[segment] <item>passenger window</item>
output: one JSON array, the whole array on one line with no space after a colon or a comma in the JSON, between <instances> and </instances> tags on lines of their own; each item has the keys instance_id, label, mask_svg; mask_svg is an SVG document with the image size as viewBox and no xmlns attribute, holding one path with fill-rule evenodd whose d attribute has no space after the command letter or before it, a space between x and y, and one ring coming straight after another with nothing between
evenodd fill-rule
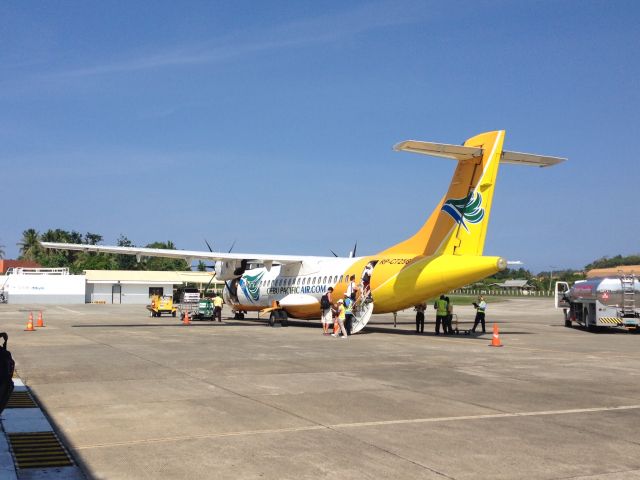
<instances>
[{"instance_id":1,"label":"passenger window","mask_svg":"<svg viewBox=\"0 0 640 480\"><path fill-rule=\"evenodd\" d=\"M323 279L322 283L326 283L327 281L327 277L325 277L327 276L323 277Z\"/></svg>"}]
</instances>

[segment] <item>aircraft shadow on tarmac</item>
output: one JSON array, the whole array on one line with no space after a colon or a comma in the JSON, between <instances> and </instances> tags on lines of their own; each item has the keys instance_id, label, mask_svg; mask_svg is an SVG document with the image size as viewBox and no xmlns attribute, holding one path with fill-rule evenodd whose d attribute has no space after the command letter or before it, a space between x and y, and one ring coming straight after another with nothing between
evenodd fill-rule
<instances>
[{"instance_id":1,"label":"aircraft shadow on tarmac","mask_svg":"<svg viewBox=\"0 0 640 480\"><path fill-rule=\"evenodd\" d=\"M71 327L76 328L129 328L152 327L179 327L183 328L186 326L181 323L169 324L171 323L163 324L147 324L143 323L129 324L122 323L124 324L81 324L71 325ZM231 322L217 323L209 322L198 322L192 321L188 327L212 327L245 326L251 326L255 327L260 325L251 324L239 322Z\"/></svg>"},{"instance_id":2,"label":"aircraft shadow on tarmac","mask_svg":"<svg viewBox=\"0 0 640 480\"><path fill-rule=\"evenodd\" d=\"M232 326L251 327L261 327L268 326L268 319L260 319L250 318L242 320L227 319L222 322L202 321L192 320L189 327L228 327ZM178 327L183 328L186 326L181 323L136 323L128 324L124 323L120 324L80 324L70 325L74 328L137 328L160 327ZM398 329L393 327L393 321L387 323L374 325L369 324L361 331L356 335L365 335L378 333L396 335L405 335L416 336L414 329ZM489 331L483 335L479 333L473 334L466 334L461 330L459 334L447 335L440 335L449 338L485 339L491 337L491 332ZM318 322L312 322L288 319L288 322L290 327L298 327L320 329L321 327ZM516 331L511 331L507 332L501 331L500 336L536 334L534 332ZM436 336L434 331L430 330L419 335L421 336ZM414 322L397 322L396 325L414 325ZM430 325L426 321L424 325ZM277 324L275 328L280 328Z\"/></svg>"}]
</instances>

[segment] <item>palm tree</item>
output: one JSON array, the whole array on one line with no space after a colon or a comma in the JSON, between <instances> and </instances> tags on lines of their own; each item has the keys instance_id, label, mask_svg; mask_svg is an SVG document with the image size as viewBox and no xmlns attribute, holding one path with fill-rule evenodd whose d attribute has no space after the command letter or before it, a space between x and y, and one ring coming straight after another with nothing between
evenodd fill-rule
<instances>
[{"instance_id":1,"label":"palm tree","mask_svg":"<svg viewBox=\"0 0 640 480\"><path fill-rule=\"evenodd\" d=\"M20 248L20 259L29 260L36 260L37 256L41 249L40 244L40 235L35 229L31 228L23 231L23 236L21 241L17 244Z\"/></svg>"}]
</instances>

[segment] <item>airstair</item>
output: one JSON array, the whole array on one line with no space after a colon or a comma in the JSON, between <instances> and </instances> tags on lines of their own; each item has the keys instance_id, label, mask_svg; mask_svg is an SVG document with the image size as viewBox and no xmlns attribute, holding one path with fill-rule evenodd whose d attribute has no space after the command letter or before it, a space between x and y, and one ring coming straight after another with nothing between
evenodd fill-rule
<instances>
[{"instance_id":1,"label":"airstair","mask_svg":"<svg viewBox=\"0 0 640 480\"><path fill-rule=\"evenodd\" d=\"M352 308L353 319L352 323L352 327L351 334L357 333L365 327L369 321L373 313L374 307L373 302L366 298L361 298L357 300Z\"/></svg>"},{"instance_id":2,"label":"airstair","mask_svg":"<svg viewBox=\"0 0 640 480\"><path fill-rule=\"evenodd\" d=\"M9 279L9 276L5 276L4 281L0 287L0 303L8 303L8 292L7 283Z\"/></svg>"},{"instance_id":3,"label":"airstair","mask_svg":"<svg viewBox=\"0 0 640 480\"><path fill-rule=\"evenodd\" d=\"M621 313L623 317L635 317L635 310L636 306L635 297L636 290L635 289L635 275L624 275L620 277L622 288L622 306Z\"/></svg>"}]
</instances>

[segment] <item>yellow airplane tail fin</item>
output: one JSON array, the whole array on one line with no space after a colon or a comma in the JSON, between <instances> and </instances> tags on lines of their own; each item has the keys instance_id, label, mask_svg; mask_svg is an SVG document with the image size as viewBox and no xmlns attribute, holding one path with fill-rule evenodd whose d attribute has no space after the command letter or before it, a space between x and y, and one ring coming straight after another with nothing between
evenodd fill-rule
<instances>
[{"instance_id":1,"label":"yellow airplane tail fin","mask_svg":"<svg viewBox=\"0 0 640 480\"><path fill-rule=\"evenodd\" d=\"M469 139L462 146L416 141L405 141L395 146L396 150L406 151L457 160L457 166L447 192L420 230L410 238L383 251L378 255L409 254L430 256L440 254L467 255L482 255L486 236L498 168L500 163L513 163L546 167L565 160L560 158L503 151L504 130L479 134Z\"/></svg>"}]
</instances>

